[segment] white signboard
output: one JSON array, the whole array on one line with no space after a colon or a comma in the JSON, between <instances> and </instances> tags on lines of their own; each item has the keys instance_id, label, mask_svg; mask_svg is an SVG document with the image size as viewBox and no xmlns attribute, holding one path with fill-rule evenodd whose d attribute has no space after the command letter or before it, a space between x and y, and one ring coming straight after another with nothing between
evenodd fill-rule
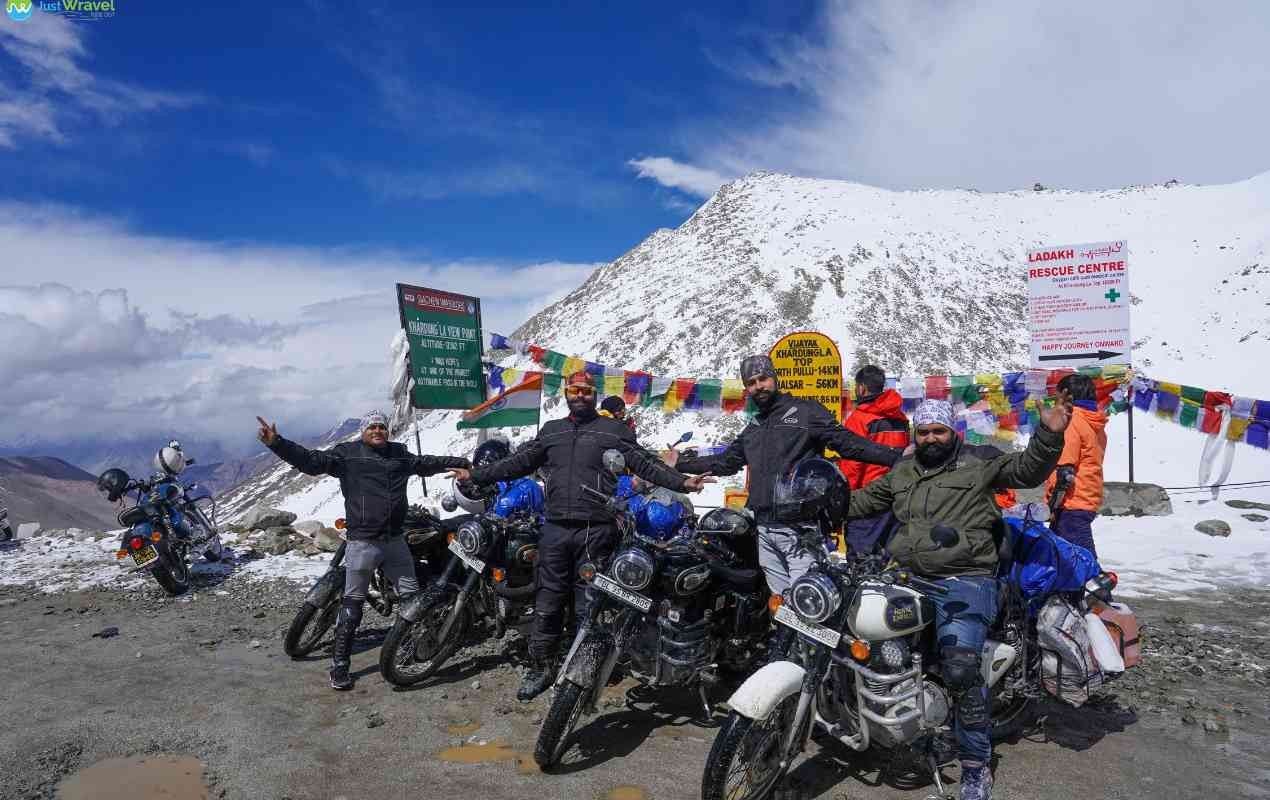
<instances>
[{"instance_id":1,"label":"white signboard","mask_svg":"<svg viewBox=\"0 0 1270 800\"><path fill-rule=\"evenodd\" d=\"M1127 242L1118 241L1049 247L1027 251L1028 304L1032 367L1048 369L1111 364L1130 364L1131 354Z\"/></svg>"}]
</instances>

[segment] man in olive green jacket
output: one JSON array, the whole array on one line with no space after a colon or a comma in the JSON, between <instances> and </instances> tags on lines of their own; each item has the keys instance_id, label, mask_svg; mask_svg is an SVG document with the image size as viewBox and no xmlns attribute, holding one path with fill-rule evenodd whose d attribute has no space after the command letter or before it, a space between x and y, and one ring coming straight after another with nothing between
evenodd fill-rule
<instances>
[{"instance_id":1,"label":"man in olive green jacket","mask_svg":"<svg viewBox=\"0 0 1270 800\"><path fill-rule=\"evenodd\" d=\"M981 650L997 610L997 531L1001 531L1001 515L993 496L997 489L1038 487L1055 468L1064 445L1064 433L1071 416L1071 399L1064 394L1054 406L1041 412L1041 422L1024 451L1005 455L995 448L980 448L965 444L955 433L953 408L947 401L925 400L913 414L915 454L898 462L891 471L850 497L848 518L874 516L891 510L900 526L886 546L895 561L942 586L943 592L928 594L936 607L936 631L942 675L956 702L955 732L962 765L961 800L991 800L990 704L980 668Z\"/></svg>"}]
</instances>

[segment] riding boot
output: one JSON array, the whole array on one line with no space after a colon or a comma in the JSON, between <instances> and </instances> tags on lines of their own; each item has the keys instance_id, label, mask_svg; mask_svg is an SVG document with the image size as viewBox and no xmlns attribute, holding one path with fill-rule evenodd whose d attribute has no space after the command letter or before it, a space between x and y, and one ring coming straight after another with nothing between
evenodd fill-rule
<instances>
[{"instance_id":1,"label":"riding boot","mask_svg":"<svg viewBox=\"0 0 1270 800\"><path fill-rule=\"evenodd\" d=\"M349 673L353 643L356 632L361 620L362 601L345 598L341 604L334 635L330 684L332 689L343 691L353 688L353 681Z\"/></svg>"},{"instance_id":2,"label":"riding boot","mask_svg":"<svg viewBox=\"0 0 1270 800\"><path fill-rule=\"evenodd\" d=\"M531 665L522 680L517 696L520 703L528 703L551 687L556 677L557 640L537 641L531 640L530 647Z\"/></svg>"},{"instance_id":3,"label":"riding boot","mask_svg":"<svg viewBox=\"0 0 1270 800\"><path fill-rule=\"evenodd\" d=\"M974 761L963 761L960 785L960 800L991 800L992 793L993 779L990 767L982 762Z\"/></svg>"}]
</instances>

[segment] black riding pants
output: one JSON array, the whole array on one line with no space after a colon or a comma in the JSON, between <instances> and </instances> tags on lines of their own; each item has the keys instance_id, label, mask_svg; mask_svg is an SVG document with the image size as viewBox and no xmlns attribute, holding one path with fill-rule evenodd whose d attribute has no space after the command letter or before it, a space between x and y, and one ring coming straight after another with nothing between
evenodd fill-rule
<instances>
[{"instance_id":1,"label":"black riding pants","mask_svg":"<svg viewBox=\"0 0 1270 800\"><path fill-rule=\"evenodd\" d=\"M608 523L548 522L542 528L538 549L537 571L539 584L535 598L535 623L530 642L531 655L544 658L553 654L562 632L565 606L570 592L574 592L574 608L578 613L584 608L585 590L578 577L578 566L588 561L596 565L597 569L606 564L620 540L620 535L614 525Z\"/></svg>"}]
</instances>

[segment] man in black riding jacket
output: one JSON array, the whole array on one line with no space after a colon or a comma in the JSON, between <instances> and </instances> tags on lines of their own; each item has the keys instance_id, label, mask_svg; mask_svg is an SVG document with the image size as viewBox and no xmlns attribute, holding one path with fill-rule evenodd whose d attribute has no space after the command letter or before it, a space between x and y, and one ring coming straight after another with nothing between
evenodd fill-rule
<instances>
[{"instance_id":1,"label":"man in black riding jacket","mask_svg":"<svg viewBox=\"0 0 1270 800\"><path fill-rule=\"evenodd\" d=\"M800 545L796 523L777 522L772 518L773 490L780 478L804 458L821 454L826 447L835 450L842 458L890 467L903 451L875 443L843 428L820 403L779 392L775 369L770 357L755 354L741 361L740 375L749 396L759 409L758 414L724 452L713 457L679 457L674 465L682 472L730 475L748 465L750 469L748 506L755 515L759 533L759 559L772 593L781 593L815 563L814 556Z\"/></svg>"},{"instance_id":2,"label":"man in black riding jacket","mask_svg":"<svg viewBox=\"0 0 1270 800\"><path fill-rule=\"evenodd\" d=\"M451 470L457 480L470 480L479 485L518 478L545 467L546 520L539 542L537 568L539 585L535 599L535 624L529 643L532 665L521 685L517 699L526 703L547 689L554 680L566 598L577 583L577 566L588 561L601 566L620 541L611 513L582 489L583 485L610 497L615 489L615 479L603 465L603 453L612 448L623 454L628 468L642 478L675 491L700 491L710 477L685 478L639 446L630 429L619 420L597 414L595 383L589 372L577 372L570 376L564 389L570 415L544 424L537 437L508 458L484 468ZM583 592L575 592L575 614L582 608Z\"/></svg>"},{"instance_id":3,"label":"man in black riding jacket","mask_svg":"<svg viewBox=\"0 0 1270 800\"><path fill-rule=\"evenodd\" d=\"M411 454L404 444L388 441L387 416L374 410L362 419L360 441L340 443L327 450L310 450L279 435L275 426L259 417L258 438L279 458L308 475L331 475L339 478L344 499L347 543L344 560L346 572L343 598L336 625L330 681L332 689L347 690L353 686L349 671L352 644L375 568L381 567L403 599L419 590L413 559L401 532L408 509L406 489L409 476L429 476L449 469L470 466L465 458Z\"/></svg>"}]
</instances>

